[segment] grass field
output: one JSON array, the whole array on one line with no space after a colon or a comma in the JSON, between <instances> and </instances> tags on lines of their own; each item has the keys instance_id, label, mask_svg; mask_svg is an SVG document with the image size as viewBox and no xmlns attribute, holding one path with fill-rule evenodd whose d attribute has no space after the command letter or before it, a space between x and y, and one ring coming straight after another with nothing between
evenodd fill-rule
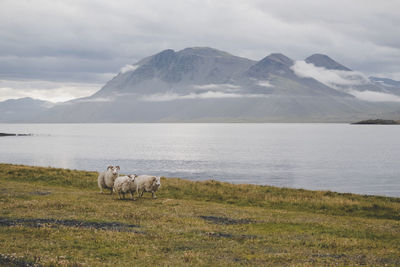
<instances>
[{"instance_id":1,"label":"grass field","mask_svg":"<svg viewBox=\"0 0 400 267\"><path fill-rule=\"evenodd\" d=\"M151 194L145 193L144 198L136 200L118 200L116 195L98 194L97 173L73 170L0 164L0 265L76 265L152 265L156 266L197 265L232 266L239 265L381 265L400 266L400 198L342 194L326 191L311 191L251 185L235 185L213 181L193 182L176 178L161 178L162 186L157 194L158 199L151 199Z\"/></svg>"}]
</instances>

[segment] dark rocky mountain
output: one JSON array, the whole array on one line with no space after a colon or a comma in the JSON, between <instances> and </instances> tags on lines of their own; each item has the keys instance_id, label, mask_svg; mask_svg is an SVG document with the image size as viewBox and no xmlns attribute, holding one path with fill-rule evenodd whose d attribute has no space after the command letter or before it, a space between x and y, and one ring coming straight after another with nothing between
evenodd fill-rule
<instances>
[{"instance_id":1,"label":"dark rocky mountain","mask_svg":"<svg viewBox=\"0 0 400 267\"><path fill-rule=\"evenodd\" d=\"M170 90L177 92L187 92L188 86L193 85L219 84L230 83L239 74L247 70L255 62L248 59L237 57L225 52L210 48L205 48L196 47L189 48L176 52L170 49L161 52L153 56L149 57L134 64L137 68L133 71L118 74L115 78L108 82L94 97L120 93L142 93L144 94L164 92Z\"/></svg>"},{"instance_id":2,"label":"dark rocky mountain","mask_svg":"<svg viewBox=\"0 0 400 267\"><path fill-rule=\"evenodd\" d=\"M271 54L259 61L255 61L235 56L225 52L205 47L193 47L179 51L167 50L145 58L134 64L126 71L121 72L108 82L101 90L89 97L69 101L41 111L27 119L23 116L13 120L18 121L22 119L41 122L222 122L243 121L266 122L338 122L355 121L375 117L394 118L400 114L400 104L396 102L374 102L362 100L350 93L347 88L324 83L313 77L302 76L294 71L295 61L282 54ZM309 57L306 61L330 71L345 70L348 75L352 75L350 69L323 55L317 54ZM375 90L383 90L383 88L369 81ZM360 90L367 90L359 83Z\"/></svg>"},{"instance_id":3,"label":"dark rocky mountain","mask_svg":"<svg viewBox=\"0 0 400 267\"><path fill-rule=\"evenodd\" d=\"M291 67L294 63L294 61L282 54L278 53L273 53L259 61L250 67L246 73L250 77L258 79L266 79L271 78L275 75L283 77L293 78L294 73Z\"/></svg>"},{"instance_id":4,"label":"dark rocky mountain","mask_svg":"<svg viewBox=\"0 0 400 267\"><path fill-rule=\"evenodd\" d=\"M311 63L318 67L323 67L327 69L334 70L341 70L346 71L350 71L352 70L344 66L332 59L328 56L323 54L314 54L308 57L307 57L305 61L308 63Z\"/></svg>"}]
</instances>

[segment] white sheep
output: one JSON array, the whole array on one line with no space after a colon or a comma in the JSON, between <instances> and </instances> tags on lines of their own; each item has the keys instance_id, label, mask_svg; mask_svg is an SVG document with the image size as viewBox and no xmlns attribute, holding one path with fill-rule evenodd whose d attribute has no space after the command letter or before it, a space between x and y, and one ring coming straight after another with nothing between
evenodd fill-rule
<instances>
[{"instance_id":1,"label":"white sheep","mask_svg":"<svg viewBox=\"0 0 400 267\"><path fill-rule=\"evenodd\" d=\"M136 189L136 185L134 183L135 179L137 175L130 175L126 176L120 176L115 180L114 185L114 189L113 187L114 192L118 193L118 196L120 200L122 194L122 198L125 199L125 194L129 192L131 194L131 198L134 199L134 198L133 194Z\"/></svg>"},{"instance_id":2,"label":"white sheep","mask_svg":"<svg viewBox=\"0 0 400 267\"><path fill-rule=\"evenodd\" d=\"M118 177L120 168L119 166L108 166L106 171L99 173L98 180L98 185L100 189L100 193L103 193L103 189L110 189L110 194L114 193L113 192L113 188L115 179Z\"/></svg>"},{"instance_id":3,"label":"white sheep","mask_svg":"<svg viewBox=\"0 0 400 267\"><path fill-rule=\"evenodd\" d=\"M136 177L134 182L136 187L136 191L138 195L138 197L142 197L143 193L146 192L151 192L153 198L156 198L155 192L158 190L161 185L160 181L160 177L147 175L140 175Z\"/></svg>"}]
</instances>

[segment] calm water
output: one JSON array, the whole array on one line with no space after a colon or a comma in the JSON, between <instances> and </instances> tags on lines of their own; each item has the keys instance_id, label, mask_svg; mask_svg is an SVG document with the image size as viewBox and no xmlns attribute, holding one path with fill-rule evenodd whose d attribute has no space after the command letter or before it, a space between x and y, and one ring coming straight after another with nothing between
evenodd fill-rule
<instances>
[{"instance_id":1,"label":"calm water","mask_svg":"<svg viewBox=\"0 0 400 267\"><path fill-rule=\"evenodd\" d=\"M0 137L0 162L100 171L104 170L107 165L120 165L123 173L151 174L185 178L194 180L213 179L235 183L248 183L310 189L321 189L342 192L383 195L400 197L400 126L330 124L0 124L0 132L17 133L34 133L32 137Z\"/></svg>"}]
</instances>

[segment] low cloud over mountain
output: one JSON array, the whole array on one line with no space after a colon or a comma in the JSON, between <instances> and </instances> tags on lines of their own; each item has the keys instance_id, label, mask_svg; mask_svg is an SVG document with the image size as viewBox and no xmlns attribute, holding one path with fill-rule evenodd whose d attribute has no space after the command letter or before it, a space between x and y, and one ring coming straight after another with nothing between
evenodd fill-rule
<instances>
[{"instance_id":1,"label":"low cloud over mountain","mask_svg":"<svg viewBox=\"0 0 400 267\"><path fill-rule=\"evenodd\" d=\"M41 112L30 120L49 122L132 122L155 121L300 121L348 121L379 116L398 116L400 109L400 87L395 81L376 78L369 78L359 72L351 70L325 55L315 54L302 61L296 61L282 54L277 53L269 55L259 61L238 57L222 51L206 47L194 47L176 51L169 49L143 59L135 63L122 67L120 73L111 80L97 92L91 96L62 103Z\"/></svg>"}]
</instances>

